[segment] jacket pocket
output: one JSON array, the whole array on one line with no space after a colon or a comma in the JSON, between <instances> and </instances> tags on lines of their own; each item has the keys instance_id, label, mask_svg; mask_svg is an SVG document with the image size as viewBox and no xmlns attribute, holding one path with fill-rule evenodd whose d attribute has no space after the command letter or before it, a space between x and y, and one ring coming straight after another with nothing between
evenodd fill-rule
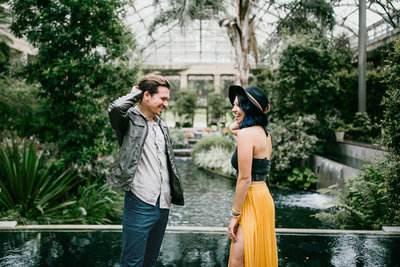
<instances>
[{"instance_id":1,"label":"jacket pocket","mask_svg":"<svg viewBox=\"0 0 400 267\"><path fill-rule=\"evenodd\" d=\"M129 124L129 128L127 132L130 138L134 139L141 138L143 136L144 130L144 126L141 125Z\"/></svg>"}]
</instances>

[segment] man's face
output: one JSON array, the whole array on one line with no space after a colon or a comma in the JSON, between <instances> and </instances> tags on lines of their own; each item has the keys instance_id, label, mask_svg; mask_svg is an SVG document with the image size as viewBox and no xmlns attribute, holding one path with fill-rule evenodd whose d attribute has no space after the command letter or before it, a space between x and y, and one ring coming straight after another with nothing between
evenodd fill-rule
<instances>
[{"instance_id":1,"label":"man's face","mask_svg":"<svg viewBox=\"0 0 400 267\"><path fill-rule=\"evenodd\" d=\"M168 102L170 95L169 89L168 88L163 86L159 86L158 88L158 92L152 96L147 92L145 93L144 98L144 103L151 112L156 115L160 116L163 110L163 109L168 107Z\"/></svg>"}]
</instances>

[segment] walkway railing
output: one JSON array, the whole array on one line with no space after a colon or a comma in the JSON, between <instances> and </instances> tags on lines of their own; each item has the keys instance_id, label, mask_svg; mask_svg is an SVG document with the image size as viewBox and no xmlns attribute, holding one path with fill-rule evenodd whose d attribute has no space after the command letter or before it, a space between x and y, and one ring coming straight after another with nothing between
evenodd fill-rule
<instances>
[{"instance_id":1,"label":"walkway railing","mask_svg":"<svg viewBox=\"0 0 400 267\"><path fill-rule=\"evenodd\" d=\"M45 231L90 231L95 230L99 231L116 230L122 230L122 225L16 225L17 222L11 221L9 222L0 222L0 231L26 230ZM400 227L389 227L385 226L380 230L351 230L329 229L315 229L293 228L276 228L276 234L355 234L378 235L400 235ZM203 233L225 234L227 231L227 227L179 226L167 226L167 232L180 232Z\"/></svg>"},{"instance_id":2,"label":"walkway railing","mask_svg":"<svg viewBox=\"0 0 400 267\"><path fill-rule=\"evenodd\" d=\"M400 28L393 28L393 26L388 23L383 19L367 27L367 51L369 46L374 48L378 46L380 45L375 45L392 36L395 36L399 34L400 30ZM352 36L350 39L350 45L351 49L357 49L358 45L358 36Z\"/></svg>"}]
</instances>

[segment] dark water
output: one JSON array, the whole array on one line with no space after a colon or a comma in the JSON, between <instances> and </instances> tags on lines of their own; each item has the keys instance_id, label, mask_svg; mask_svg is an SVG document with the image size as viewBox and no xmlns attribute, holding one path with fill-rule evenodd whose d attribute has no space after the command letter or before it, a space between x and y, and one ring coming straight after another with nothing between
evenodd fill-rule
<instances>
[{"instance_id":1,"label":"dark water","mask_svg":"<svg viewBox=\"0 0 400 267\"><path fill-rule=\"evenodd\" d=\"M121 244L121 231L56 232L18 231L16 232L0 232L0 266L85 266L118 266ZM344 266L348 267L357 266L374 266L385 267L400 266L400 236L344 235L312 235L290 234L277 234L279 266ZM165 236L160 255L156 266L227 266L229 243L226 234L201 234L168 232Z\"/></svg>"},{"instance_id":2,"label":"dark water","mask_svg":"<svg viewBox=\"0 0 400 267\"><path fill-rule=\"evenodd\" d=\"M196 167L191 160L178 160L178 166L182 179L186 205L183 207L173 205L170 214L169 225L180 226L226 226L230 218L230 212L233 202L236 182L210 173ZM330 228L318 220L310 216L326 208L325 204L329 199L327 196L312 192L308 192L293 190L288 190L272 187L270 191L274 200L276 208L276 227L281 228Z\"/></svg>"}]
</instances>

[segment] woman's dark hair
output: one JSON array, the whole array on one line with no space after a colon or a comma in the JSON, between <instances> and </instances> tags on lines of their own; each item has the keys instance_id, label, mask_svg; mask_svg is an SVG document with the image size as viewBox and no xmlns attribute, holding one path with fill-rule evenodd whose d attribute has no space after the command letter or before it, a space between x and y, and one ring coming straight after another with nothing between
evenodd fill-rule
<instances>
[{"instance_id":1,"label":"woman's dark hair","mask_svg":"<svg viewBox=\"0 0 400 267\"><path fill-rule=\"evenodd\" d=\"M240 129L247 127L258 125L262 126L263 128L267 126L268 124L268 119L267 117L260 109L250 102L248 98L243 94L237 94L239 104L240 108L244 111L245 115L244 120L240 123L239 128Z\"/></svg>"}]
</instances>

